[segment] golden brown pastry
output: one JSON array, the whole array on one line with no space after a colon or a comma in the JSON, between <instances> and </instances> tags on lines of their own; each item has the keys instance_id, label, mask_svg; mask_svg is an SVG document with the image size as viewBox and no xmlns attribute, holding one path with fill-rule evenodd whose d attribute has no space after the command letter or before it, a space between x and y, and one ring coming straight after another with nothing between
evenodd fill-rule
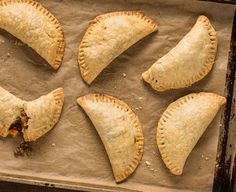
<instances>
[{"instance_id":1,"label":"golden brown pastry","mask_svg":"<svg viewBox=\"0 0 236 192\"><path fill-rule=\"evenodd\" d=\"M0 28L4 29L19 39L33 49L43 58L55 69L59 68L63 58L64 52L64 34L61 26L57 19L47 10L39 3L32 0L0 0Z\"/></svg>"},{"instance_id":2,"label":"golden brown pastry","mask_svg":"<svg viewBox=\"0 0 236 192\"><path fill-rule=\"evenodd\" d=\"M104 145L108 155L113 171L116 182L121 182L134 172L141 160L143 152L143 136L140 123L138 117L134 113L129 107L128 105L121 101L116 98L107 95L99 94L89 94L82 97L78 98L77 102L84 110L87 114L91 120L97 131Z\"/></svg>"},{"instance_id":3,"label":"golden brown pastry","mask_svg":"<svg viewBox=\"0 0 236 192\"><path fill-rule=\"evenodd\" d=\"M206 76L209 72L213 66L216 54L217 48L217 40L216 33L210 22L206 16L200 16L196 23L188 34L172 49L165 55L155 62L147 71L142 74L143 79L153 87L156 91L162 91L187 87L200 80Z\"/></svg>"},{"instance_id":4,"label":"golden brown pastry","mask_svg":"<svg viewBox=\"0 0 236 192\"><path fill-rule=\"evenodd\" d=\"M146 16L140 12L136 11L123 11L119 12L113 12L98 16L91 22L83 38L79 48L78 60L81 74L83 78L86 83L91 84L92 82L106 66L107 66L117 57L123 52L138 41L152 32L157 31L157 27L156 23Z\"/></svg>"},{"instance_id":5,"label":"golden brown pastry","mask_svg":"<svg viewBox=\"0 0 236 192\"><path fill-rule=\"evenodd\" d=\"M157 144L163 160L167 167L173 174L177 175L181 175L187 158L203 133L214 118L220 108L226 101L225 97L212 93L204 92L199 93L193 93L182 97L169 105L168 107L162 115L158 123L156 139L157 139Z\"/></svg>"},{"instance_id":6,"label":"golden brown pastry","mask_svg":"<svg viewBox=\"0 0 236 192\"><path fill-rule=\"evenodd\" d=\"M0 136L5 137L9 134L14 137L22 133L25 141L33 141L37 139L42 136L54 127L54 125L58 122L61 112L64 101L64 96L63 89L61 88L56 89L50 93L32 101L25 101L18 98L13 95L1 87L0 88Z\"/></svg>"}]
</instances>

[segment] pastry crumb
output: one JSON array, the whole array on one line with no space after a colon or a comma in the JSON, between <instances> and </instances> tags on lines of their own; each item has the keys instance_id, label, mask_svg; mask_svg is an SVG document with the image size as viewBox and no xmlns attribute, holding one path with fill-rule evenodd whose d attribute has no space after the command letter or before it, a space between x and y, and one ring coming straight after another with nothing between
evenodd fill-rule
<instances>
[{"instance_id":1,"label":"pastry crumb","mask_svg":"<svg viewBox=\"0 0 236 192\"><path fill-rule=\"evenodd\" d=\"M52 147L55 147L57 145L54 143L52 143Z\"/></svg>"},{"instance_id":2,"label":"pastry crumb","mask_svg":"<svg viewBox=\"0 0 236 192\"><path fill-rule=\"evenodd\" d=\"M137 98L140 100L141 100L144 98L142 97Z\"/></svg>"},{"instance_id":3,"label":"pastry crumb","mask_svg":"<svg viewBox=\"0 0 236 192\"><path fill-rule=\"evenodd\" d=\"M23 44L23 43L16 41L13 43L18 46L22 46Z\"/></svg>"},{"instance_id":4,"label":"pastry crumb","mask_svg":"<svg viewBox=\"0 0 236 192\"><path fill-rule=\"evenodd\" d=\"M7 56L8 57L10 57L10 53L8 51Z\"/></svg>"},{"instance_id":5,"label":"pastry crumb","mask_svg":"<svg viewBox=\"0 0 236 192\"><path fill-rule=\"evenodd\" d=\"M151 152L155 155L156 154L155 151Z\"/></svg>"},{"instance_id":6,"label":"pastry crumb","mask_svg":"<svg viewBox=\"0 0 236 192\"><path fill-rule=\"evenodd\" d=\"M5 41L4 40L0 40L0 43L5 43Z\"/></svg>"},{"instance_id":7,"label":"pastry crumb","mask_svg":"<svg viewBox=\"0 0 236 192\"><path fill-rule=\"evenodd\" d=\"M201 165L200 167L199 165L199 169L202 169Z\"/></svg>"},{"instance_id":8,"label":"pastry crumb","mask_svg":"<svg viewBox=\"0 0 236 192\"><path fill-rule=\"evenodd\" d=\"M207 161L209 160L209 157L205 156L207 155L202 154L201 157L202 158Z\"/></svg>"},{"instance_id":9,"label":"pastry crumb","mask_svg":"<svg viewBox=\"0 0 236 192\"><path fill-rule=\"evenodd\" d=\"M148 167L149 166L152 164L148 161L145 161L145 163Z\"/></svg>"},{"instance_id":10,"label":"pastry crumb","mask_svg":"<svg viewBox=\"0 0 236 192\"><path fill-rule=\"evenodd\" d=\"M127 75L124 73L121 75L125 78Z\"/></svg>"},{"instance_id":11,"label":"pastry crumb","mask_svg":"<svg viewBox=\"0 0 236 192\"><path fill-rule=\"evenodd\" d=\"M141 110L143 108L141 107L136 107L135 110Z\"/></svg>"}]
</instances>

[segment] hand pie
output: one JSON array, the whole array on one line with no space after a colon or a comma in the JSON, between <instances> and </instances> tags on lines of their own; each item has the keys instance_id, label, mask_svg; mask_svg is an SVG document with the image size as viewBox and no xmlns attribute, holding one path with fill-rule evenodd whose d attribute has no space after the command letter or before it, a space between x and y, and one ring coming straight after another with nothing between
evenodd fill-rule
<instances>
[{"instance_id":1,"label":"hand pie","mask_svg":"<svg viewBox=\"0 0 236 192\"><path fill-rule=\"evenodd\" d=\"M154 63L147 71L142 74L143 79L151 85L154 89L158 91L162 91L187 87L200 80L206 76L211 69L214 63L217 47L217 40L216 33L214 29L211 25L207 17L203 16L200 16L196 23L188 34L171 50L165 55Z\"/></svg>"},{"instance_id":2,"label":"hand pie","mask_svg":"<svg viewBox=\"0 0 236 192\"><path fill-rule=\"evenodd\" d=\"M33 49L43 58L55 69L59 68L63 58L64 52L64 34L61 26L56 18L47 10L39 3L32 0L0 0L0 28L4 29L19 39Z\"/></svg>"},{"instance_id":3,"label":"hand pie","mask_svg":"<svg viewBox=\"0 0 236 192\"><path fill-rule=\"evenodd\" d=\"M84 110L87 114L91 120L97 131L104 145L111 163L114 175L116 182L121 182L134 172L141 160L143 152L143 136L140 123L138 117L134 113L129 107L128 105L121 101L116 98L107 95L99 94L89 94L82 97L78 98L77 102Z\"/></svg>"},{"instance_id":4,"label":"hand pie","mask_svg":"<svg viewBox=\"0 0 236 192\"><path fill-rule=\"evenodd\" d=\"M117 57L123 52L138 41L152 32L157 31L157 27L156 23L146 16L140 12L136 11L124 11L122 12L114 12L101 15L95 18L90 24L83 38L79 48L78 60L81 74L84 80L87 84L91 84L92 82L106 66L107 66Z\"/></svg>"},{"instance_id":5,"label":"hand pie","mask_svg":"<svg viewBox=\"0 0 236 192\"><path fill-rule=\"evenodd\" d=\"M158 124L157 131L156 140L157 138L157 144L163 160L169 170L175 175L181 175L187 158L199 139L213 119L222 105L226 102L226 99L223 97L213 93L202 92L200 93L193 93L185 96L170 104L161 117Z\"/></svg>"},{"instance_id":6,"label":"hand pie","mask_svg":"<svg viewBox=\"0 0 236 192\"><path fill-rule=\"evenodd\" d=\"M27 102L16 97L1 87L0 88L0 136L5 137L9 134L14 137L22 133L25 141L27 142L36 140L37 139L52 129L59 119L61 112L64 100L64 96L63 89L61 88L56 89L50 93L39 98L35 100Z\"/></svg>"}]
</instances>

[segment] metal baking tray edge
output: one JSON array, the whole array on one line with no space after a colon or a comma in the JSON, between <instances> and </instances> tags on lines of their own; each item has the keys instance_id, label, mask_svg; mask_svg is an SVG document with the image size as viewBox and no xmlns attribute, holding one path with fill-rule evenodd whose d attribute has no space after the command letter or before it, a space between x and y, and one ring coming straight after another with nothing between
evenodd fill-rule
<instances>
[{"instance_id":1,"label":"metal baking tray edge","mask_svg":"<svg viewBox=\"0 0 236 192\"><path fill-rule=\"evenodd\" d=\"M213 192L234 192L234 186L236 170L236 158L235 153L236 155L236 115L235 117L236 109L235 103L236 97L236 85L235 81L236 65L236 11L235 9L232 31L231 35L230 50L228 60L227 72L226 76L225 95L227 98L227 102L221 120L221 124L219 137L217 155L214 181L213 188Z\"/></svg>"}]
</instances>

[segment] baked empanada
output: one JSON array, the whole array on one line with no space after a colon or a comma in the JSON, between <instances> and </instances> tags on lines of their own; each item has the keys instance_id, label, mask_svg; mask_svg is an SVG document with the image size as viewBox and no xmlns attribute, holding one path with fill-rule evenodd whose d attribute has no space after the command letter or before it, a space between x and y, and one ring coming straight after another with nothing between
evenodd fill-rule
<instances>
[{"instance_id":1,"label":"baked empanada","mask_svg":"<svg viewBox=\"0 0 236 192\"><path fill-rule=\"evenodd\" d=\"M87 114L91 120L97 131L104 145L108 155L113 171L116 182L121 182L134 172L141 160L143 152L143 148L144 140L139 119L129 107L128 105L121 101L116 98L107 95L99 94L89 94L82 97L78 98L77 102L84 110Z\"/></svg>"},{"instance_id":2,"label":"baked empanada","mask_svg":"<svg viewBox=\"0 0 236 192\"><path fill-rule=\"evenodd\" d=\"M47 10L39 3L32 0L0 0L0 28L4 29L19 39L33 49L43 58L55 69L59 67L62 61L64 53L64 34L61 26L56 18Z\"/></svg>"},{"instance_id":3,"label":"baked empanada","mask_svg":"<svg viewBox=\"0 0 236 192\"><path fill-rule=\"evenodd\" d=\"M147 71L142 74L143 79L151 85L155 90L159 91L163 91L171 89L175 89L187 87L200 80L206 76L211 69L214 63L217 47L217 40L216 33L210 22L206 16L200 16L196 23L188 34L171 50L165 55L154 63Z\"/></svg>"},{"instance_id":4,"label":"baked empanada","mask_svg":"<svg viewBox=\"0 0 236 192\"><path fill-rule=\"evenodd\" d=\"M1 87L0 88L0 136L5 137L9 134L15 137L22 133L25 141L27 142L36 140L47 132L52 129L59 119L61 112L64 100L64 96L63 89L59 88L46 95L42 96L36 100L30 101L25 101L18 98L13 95Z\"/></svg>"},{"instance_id":5,"label":"baked empanada","mask_svg":"<svg viewBox=\"0 0 236 192\"><path fill-rule=\"evenodd\" d=\"M94 79L98 76L100 72L114 60L118 56L132 45L144 37L153 32L157 31L157 27L156 23L146 16L140 12L136 11L123 11L121 12L113 12L98 16L91 22L83 38L79 48L78 59L81 74L84 80L87 84L91 84Z\"/></svg>"},{"instance_id":6,"label":"baked empanada","mask_svg":"<svg viewBox=\"0 0 236 192\"><path fill-rule=\"evenodd\" d=\"M212 93L202 92L200 93L193 93L185 96L181 98L170 104L161 117L158 123L156 139L157 139L157 144L163 160L167 167L173 174L177 175L181 175L187 158L199 139L213 119L222 105L226 102L226 99L222 96Z\"/></svg>"}]
</instances>

